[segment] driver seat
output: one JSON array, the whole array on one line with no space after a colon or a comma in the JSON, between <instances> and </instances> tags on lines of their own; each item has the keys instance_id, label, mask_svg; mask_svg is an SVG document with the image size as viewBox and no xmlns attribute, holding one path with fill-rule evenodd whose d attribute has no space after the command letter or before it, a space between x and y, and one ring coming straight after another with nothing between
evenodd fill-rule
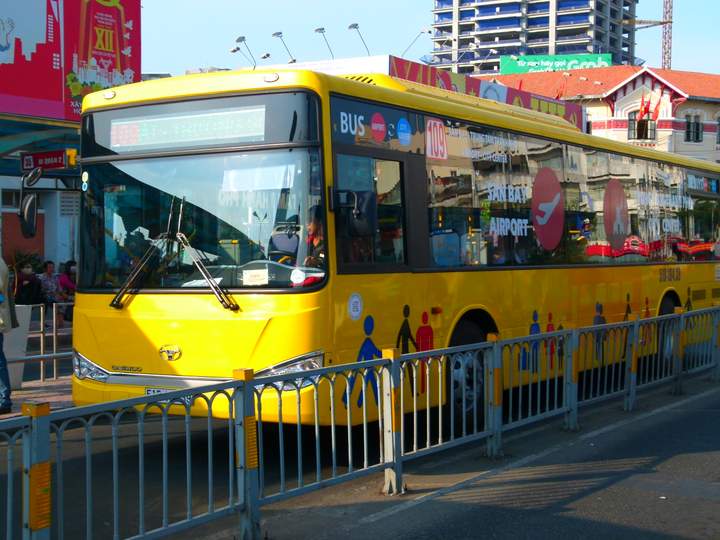
<instances>
[{"instance_id":1,"label":"driver seat","mask_svg":"<svg viewBox=\"0 0 720 540\"><path fill-rule=\"evenodd\" d=\"M281 263L285 263L292 259L296 259L300 240L299 234L298 215L288 217L287 221L276 226L269 240L269 259Z\"/></svg>"}]
</instances>

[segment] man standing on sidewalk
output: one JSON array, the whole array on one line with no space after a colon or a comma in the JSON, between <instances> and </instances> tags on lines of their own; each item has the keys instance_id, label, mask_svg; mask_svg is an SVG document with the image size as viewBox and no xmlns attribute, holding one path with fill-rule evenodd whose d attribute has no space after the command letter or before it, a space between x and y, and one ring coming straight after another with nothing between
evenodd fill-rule
<instances>
[{"instance_id":1,"label":"man standing on sidewalk","mask_svg":"<svg viewBox=\"0 0 720 540\"><path fill-rule=\"evenodd\" d=\"M0 256L0 414L5 414L10 413L12 409L12 405L10 397L11 391L11 387L7 365L7 360L3 350L4 342L4 334L18 326L15 316L14 307L9 286L9 269L4 261Z\"/></svg>"}]
</instances>

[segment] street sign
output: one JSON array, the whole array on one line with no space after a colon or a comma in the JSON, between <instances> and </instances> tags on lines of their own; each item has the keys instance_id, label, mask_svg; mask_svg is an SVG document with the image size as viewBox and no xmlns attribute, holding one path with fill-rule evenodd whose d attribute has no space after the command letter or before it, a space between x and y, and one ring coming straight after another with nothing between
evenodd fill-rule
<instances>
[{"instance_id":1,"label":"street sign","mask_svg":"<svg viewBox=\"0 0 720 540\"><path fill-rule=\"evenodd\" d=\"M33 153L21 153L21 168L23 172L30 171L37 167L41 167L45 170L54 169L62 169L67 168L67 151L63 149L59 150Z\"/></svg>"}]
</instances>

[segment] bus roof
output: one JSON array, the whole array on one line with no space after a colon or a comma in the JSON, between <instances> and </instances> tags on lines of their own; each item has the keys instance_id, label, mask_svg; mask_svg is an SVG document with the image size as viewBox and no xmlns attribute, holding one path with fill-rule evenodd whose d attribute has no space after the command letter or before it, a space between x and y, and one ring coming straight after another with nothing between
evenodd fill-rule
<instances>
[{"instance_id":1,"label":"bus roof","mask_svg":"<svg viewBox=\"0 0 720 540\"><path fill-rule=\"evenodd\" d=\"M245 70L204 73L159 79L127 85L88 94L83 101L83 112L161 102L229 95L255 91L272 91L304 88L320 92L327 91L469 121L484 125L556 140L568 143L686 167L720 174L720 164L624 143L583 133L561 118L477 97L431 87L381 74L360 74L337 76L306 70Z\"/></svg>"}]
</instances>

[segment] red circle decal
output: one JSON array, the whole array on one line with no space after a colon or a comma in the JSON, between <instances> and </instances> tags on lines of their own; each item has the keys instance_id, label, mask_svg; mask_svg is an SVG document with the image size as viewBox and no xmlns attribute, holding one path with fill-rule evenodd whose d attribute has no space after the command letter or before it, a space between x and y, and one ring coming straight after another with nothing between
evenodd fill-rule
<instances>
[{"instance_id":1,"label":"red circle decal","mask_svg":"<svg viewBox=\"0 0 720 540\"><path fill-rule=\"evenodd\" d=\"M614 250L622 250L625 240L629 232L629 221L627 199L623 186L618 179L611 179L608 183L605 189L603 204L603 209L604 227L607 239Z\"/></svg>"},{"instance_id":2,"label":"red circle decal","mask_svg":"<svg viewBox=\"0 0 720 540\"><path fill-rule=\"evenodd\" d=\"M564 204L564 197L561 186L554 171L547 167L539 170L535 178L532 191L531 212L532 222L536 236L541 246L548 251L552 251L558 246L563 234L565 209Z\"/></svg>"},{"instance_id":3,"label":"red circle decal","mask_svg":"<svg viewBox=\"0 0 720 540\"><path fill-rule=\"evenodd\" d=\"M371 120L371 130L372 136L375 141L379 143L383 142L386 136L387 130L386 122L383 117L380 113L377 112L372 115Z\"/></svg>"}]
</instances>

